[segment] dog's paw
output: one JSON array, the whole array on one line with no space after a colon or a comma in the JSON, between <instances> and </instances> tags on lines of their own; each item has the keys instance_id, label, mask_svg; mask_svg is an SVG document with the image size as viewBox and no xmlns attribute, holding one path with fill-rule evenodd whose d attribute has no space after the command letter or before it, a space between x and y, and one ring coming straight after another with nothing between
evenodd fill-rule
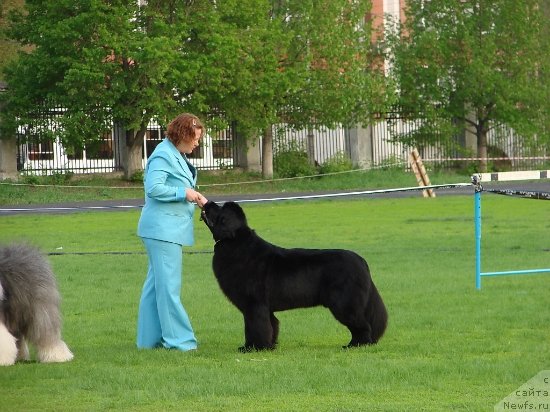
<instances>
[{"instance_id":1,"label":"dog's paw","mask_svg":"<svg viewBox=\"0 0 550 412\"><path fill-rule=\"evenodd\" d=\"M47 348L38 348L38 358L41 363L58 363L71 361L74 357L73 353L69 349L64 341L59 341L55 346Z\"/></svg>"},{"instance_id":2,"label":"dog's paw","mask_svg":"<svg viewBox=\"0 0 550 412\"><path fill-rule=\"evenodd\" d=\"M241 353L248 353L254 351L254 347L252 346L242 346L238 348L238 351Z\"/></svg>"},{"instance_id":3,"label":"dog's paw","mask_svg":"<svg viewBox=\"0 0 550 412\"><path fill-rule=\"evenodd\" d=\"M275 345L267 346L259 346L253 345L251 346L242 346L238 348L238 351L242 353L246 353L256 351L262 351L273 350L275 349Z\"/></svg>"}]
</instances>

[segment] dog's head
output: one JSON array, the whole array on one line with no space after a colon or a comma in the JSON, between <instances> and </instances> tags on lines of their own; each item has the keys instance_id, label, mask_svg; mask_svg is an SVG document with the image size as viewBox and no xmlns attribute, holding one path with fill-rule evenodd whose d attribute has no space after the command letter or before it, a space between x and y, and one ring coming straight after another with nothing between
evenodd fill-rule
<instances>
[{"instance_id":1,"label":"dog's head","mask_svg":"<svg viewBox=\"0 0 550 412\"><path fill-rule=\"evenodd\" d=\"M216 203L212 201L208 201L203 207L201 213L201 220L203 220L211 232L215 241L235 238L240 230L248 228L246 217L241 207L236 202L226 202L221 207Z\"/></svg>"}]
</instances>

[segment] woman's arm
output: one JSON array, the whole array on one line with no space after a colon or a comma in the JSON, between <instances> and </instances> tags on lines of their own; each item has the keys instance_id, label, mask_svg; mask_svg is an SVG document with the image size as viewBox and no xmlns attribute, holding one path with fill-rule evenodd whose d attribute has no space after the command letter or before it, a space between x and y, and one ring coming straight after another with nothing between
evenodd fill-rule
<instances>
[{"instance_id":1,"label":"woman's arm","mask_svg":"<svg viewBox=\"0 0 550 412\"><path fill-rule=\"evenodd\" d=\"M168 185L166 183L167 179L171 172L172 167L166 159L161 157L156 157L151 160L147 167L147 173L145 177L145 182L144 186L146 195L149 197L162 202L168 202L188 200L185 186L179 187Z\"/></svg>"}]
</instances>

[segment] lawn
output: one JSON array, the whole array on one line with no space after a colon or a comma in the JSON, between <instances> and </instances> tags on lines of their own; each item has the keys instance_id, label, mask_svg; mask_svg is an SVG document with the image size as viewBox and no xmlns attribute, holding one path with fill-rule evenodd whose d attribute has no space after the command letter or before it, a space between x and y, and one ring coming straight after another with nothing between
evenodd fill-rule
<instances>
[{"instance_id":1,"label":"lawn","mask_svg":"<svg viewBox=\"0 0 550 412\"><path fill-rule=\"evenodd\" d=\"M286 247L349 248L366 257L389 313L389 328L377 346L346 350L340 348L349 341L348 332L323 307L278 313L281 324L279 347L274 351L242 354L235 349L243 343L242 316L221 294L211 270L213 240L196 215L196 244L184 252L183 300L199 340L199 350L189 353L162 350L138 351L135 346L135 328L138 300L147 265L142 245L135 234L139 211L85 212L62 215L0 216L0 242L27 240L50 253L63 298L64 338L75 354L75 361L65 364L20 363L0 370L0 409L8 411L53 410L79 411L83 410L282 411L442 411L453 410L492 411L495 404L542 370L550 369L550 275L510 276L484 279L481 291L475 289L473 196L442 196L428 200L414 195L410 198L276 202L244 205L250 225L265 239ZM547 202L490 195L483 195L483 271L550 268L550 215Z\"/></svg>"},{"instance_id":2,"label":"lawn","mask_svg":"<svg viewBox=\"0 0 550 412\"><path fill-rule=\"evenodd\" d=\"M259 174L240 172L236 170L218 171L200 171L198 177L199 190L208 197L214 195L228 195L258 193L283 193L313 191L384 189L392 187L401 187L418 186L414 174L394 167L382 170L353 170L327 175L281 179L262 179ZM59 175L39 177L35 176L22 177L19 182L9 181L0 181L0 206L65 202L118 199L143 199L143 183L139 181L126 181L115 175L91 175ZM449 172L430 172L431 184L443 184L461 182L470 182L470 176Z\"/></svg>"}]
</instances>

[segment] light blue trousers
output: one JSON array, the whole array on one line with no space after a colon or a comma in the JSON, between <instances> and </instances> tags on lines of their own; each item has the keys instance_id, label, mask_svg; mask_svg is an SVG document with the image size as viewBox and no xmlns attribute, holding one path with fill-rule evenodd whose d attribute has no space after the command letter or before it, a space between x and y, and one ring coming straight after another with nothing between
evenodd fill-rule
<instances>
[{"instance_id":1,"label":"light blue trousers","mask_svg":"<svg viewBox=\"0 0 550 412\"><path fill-rule=\"evenodd\" d=\"M189 318L181 302L182 266L182 246L178 244L146 238L141 238L147 251L149 262L147 277L143 287L139 306L137 328L137 348L150 348L161 347L177 349L184 351L196 349L197 343Z\"/></svg>"}]
</instances>

